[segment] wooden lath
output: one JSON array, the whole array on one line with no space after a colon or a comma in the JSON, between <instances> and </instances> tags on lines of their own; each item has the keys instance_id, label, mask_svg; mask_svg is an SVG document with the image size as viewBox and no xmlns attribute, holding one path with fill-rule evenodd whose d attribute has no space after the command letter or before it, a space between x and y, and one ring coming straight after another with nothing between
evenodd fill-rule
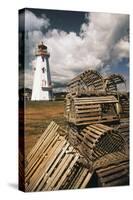
<instances>
[{"instance_id":1,"label":"wooden lath","mask_svg":"<svg viewBox=\"0 0 133 200\"><path fill-rule=\"evenodd\" d=\"M92 172L91 172L83 167L80 169L79 161L80 157L80 155L74 148L65 138L65 137L60 135L59 132L60 132L59 127L55 122L51 122L51 123L33 148L27 157L27 164L25 177L26 187L26 191L34 191L53 190L62 189L66 187L65 184L68 184L68 180L70 179L71 173L77 169L82 172L86 170L86 172L82 178L79 175L71 186L71 188L75 187L79 188L86 187L87 184L90 178L91 178Z\"/></svg>"}]
</instances>

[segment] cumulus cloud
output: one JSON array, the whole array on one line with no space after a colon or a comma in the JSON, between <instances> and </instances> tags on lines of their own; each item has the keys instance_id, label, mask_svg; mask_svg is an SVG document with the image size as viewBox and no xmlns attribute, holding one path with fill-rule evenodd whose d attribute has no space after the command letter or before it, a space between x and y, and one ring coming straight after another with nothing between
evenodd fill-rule
<instances>
[{"instance_id":1,"label":"cumulus cloud","mask_svg":"<svg viewBox=\"0 0 133 200\"><path fill-rule=\"evenodd\" d=\"M116 59L120 60L124 58L128 58L129 56L129 44L128 40L123 39L119 39L121 40L117 43L116 44L114 47L113 55Z\"/></svg>"},{"instance_id":2,"label":"cumulus cloud","mask_svg":"<svg viewBox=\"0 0 133 200\"><path fill-rule=\"evenodd\" d=\"M50 66L53 82L59 82L64 83L68 81L76 75L81 72L88 68L99 69L101 68L105 74L111 70L112 63L117 63L124 58L129 58L129 42L127 38L127 31L129 27L129 16L127 15L116 14L98 13L90 13L85 15L85 23L82 24L78 35L74 32L70 32L68 33L62 30L54 29L50 29L45 33L41 31L41 27L49 28L47 27L50 26L50 21L44 14L43 18L39 18L29 11L28 11L27 15L26 42L26 65L31 71L31 62L34 58L33 54L36 46L39 42L43 40L46 44L50 53ZM29 80L32 81L32 78Z\"/></svg>"},{"instance_id":3,"label":"cumulus cloud","mask_svg":"<svg viewBox=\"0 0 133 200\"><path fill-rule=\"evenodd\" d=\"M87 23L82 24L81 29L79 35L73 32L67 33L63 31L55 30L51 30L45 35L45 39L49 48L51 55L51 65L53 66L52 71L57 71L55 79L65 81L72 78L78 73L92 66L93 69L103 68L105 65L104 73L110 70L111 64L112 63L118 62L118 60L129 56L129 42L123 39L127 33L128 25L128 15L109 14L101 13L91 13L86 16Z\"/></svg>"},{"instance_id":4,"label":"cumulus cloud","mask_svg":"<svg viewBox=\"0 0 133 200\"><path fill-rule=\"evenodd\" d=\"M43 14L41 18L39 17L38 17L30 11L28 10L26 10L25 13L25 31L32 31L39 30L43 27L47 29L48 28L50 24L49 20L46 16L46 15Z\"/></svg>"},{"instance_id":5,"label":"cumulus cloud","mask_svg":"<svg viewBox=\"0 0 133 200\"><path fill-rule=\"evenodd\" d=\"M88 45L88 50L90 54L94 56L95 58L99 58L101 60L101 64L105 64L111 60L112 59L113 61L112 53L114 49L114 46L127 34L127 30L129 25L128 22L129 20L128 15L113 14L101 13L92 13L87 17L88 19L88 23L84 23L81 27L81 36L85 39L86 49ZM118 55L116 55L115 54L116 60Z\"/></svg>"},{"instance_id":6,"label":"cumulus cloud","mask_svg":"<svg viewBox=\"0 0 133 200\"><path fill-rule=\"evenodd\" d=\"M26 9L24 13L24 11L21 11L19 14L19 30L22 31L30 31L41 30L42 27L46 29L50 26L50 21L44 13L41 17L38 17L33 13L30 11Z\"/></svg>"}]
</instances>

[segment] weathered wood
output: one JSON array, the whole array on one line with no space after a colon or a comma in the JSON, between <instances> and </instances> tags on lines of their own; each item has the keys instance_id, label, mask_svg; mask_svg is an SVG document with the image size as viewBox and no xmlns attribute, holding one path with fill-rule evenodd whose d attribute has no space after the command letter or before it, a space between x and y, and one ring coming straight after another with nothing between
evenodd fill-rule
<instances>
[{"instance_id":1,"label":"weathered wood","mask_svg":"<svg viewBox=\"0 0 133 200\"><path fill-rule=\"evenodd\" d=\"M98 122L102 123L106 122L119 120L119 115L117 114L117 110L115 109L115 105L116 103L117 105L118 101L114 96L106 96L104 97L94 97L70 98L72 99L67 101L69 101L69 106L66 107L65 116L68 122L70 123L74 123L74 124L79 126L82 125L93 124ZM104 115L104 110L105 108L107 110L105 114ZM103 105L108 105L104 108Z\"/></svg>"},{"instance_id":2,"label":"weathered wood","mask_svg":"<svg viewBox=\"0 0 133 200\"><path fill-rule=\"evenodd\" d=\"M100 186L106 186L122 184L128 181L128 174L129 176L128 168L129 166L128 159L127 143L129 143L129 124L122 123L120 119L122 115L128 118L129 110L129 99L128 95L118 93L117 89L117 85L124 82L121 76L112 75L105 79L97 72L93 70L88 70L79 75L68 83L68 93L65 100L65 107L64 114L68 123L68 128L66 132L58 126L55 122L51 122L51 123L42 135L27 157L25 174L26 186L26 191L38 191L77 188L86 188L91 178L93 178L93 171L97 174L99 180Z\"/></svg>"},{"instance_id":3,"label":"weathered wood","mask_svg":"<svg viewBox=\"0 0 133 200\"><path fill-rule=\"evenodd\" d=\"M28 191L35 191L38 185L42 179L44 175L47 172L45 171L49 164L51 165L51 161L53 161L53 157L56 155L57 157L58 153L57 155L58 148L60 150L61 147L62 149L62 142L64 141L58 141L57 139L57 142L53 147L49 153L49 156L46 157L41 164L37 169L32 175L29 180L29 184L27 188Z\"/></svg>"},{"instance_id":4,"label":"weathered wood","mask_svg":"<svg viewBox=\"0 0 133 200\"><path fill-rule=\"evenodd\" d=\"M127 162L129 159L128 155L122 152L118 151L114 152L109 154L107 154L103 157L101 157L95 161L93 166L95 170L96 169L99 169L100 172L107 169L104 168L107 168L109 165L109 167L118 163Z\"/></svg>"},{"instance_id":5,"label":"weathered wood","mask_svg":"<svg viewBox=\"0 0 133 200\"><path fill-rule=\"evenodd\" d=\"M57 127L58 129L58 125L56 125L53 121L52 123L51 121L50 126L47 126L49 127L45 130L44 135L43 133L41 137L36 144L28 155L27 157L27 161L30 161L36 154L37 152L38 154L38 150L41 145L43 142L44 140L45 142L45 140L48 136L51 131L51 129L55 129L55 131Z\"/></svg>"},{"instance_id":6,"label":"weathered wood","mask_svg":"<svg viewBox=\"0 0 133 200\"><path fill-rule=\"evenodd\" d=\"M85 157L88 162L93 162L107 154L117 151L125 151L126 153L126 144L124 140L119 133L112 128L101 124L96 124L94 125L89 125L79 132L75 133L77 132L75 131L74 135L72 130L73 137L73 141L74 139L76 142L76 147L81 154ZM67 139L71 141L71 137ZM71 134L71 128L69 131L70 131Z\"/></svg>"},{"instance_id":7,"label":"weathered wood","mask_svg":"<svg viewBox=\"0 0 133 200\"><path fill-rule=\"evenodd\" d=\"M107 168L102 169L102 172L101 169L97 170L96 171L97 174L100 182L101 186L112 186L119 185L128 184L129 180L129 165L128 161L124 161L123 163L119 163L112 166L108 166Z\"/></svg>"},{"instance_id":8,"label":"weathered wood","mask_svg":"<svg viewBox=\"0 0 133 200\"><path fill-rule=\"evenodd\" d=\"M48 190L67 189L64 183L68 184L68 182L71 178L71 176L72 172L77 170L81 171L81 175L84 171L86 171L86 175L82 177L78 176L73 183L70 188L74 188L75 186L75 182L81 183L76 185L78 189L82 183L82 187L86 187L89 181L88 175L89 171L90 170L86 168L79 165L79 161L81 156L74 148L66 139L64 136L59 135L59 130L60 130L59 126L55 131L54 128L53 123L52 121L52 126L49 127L53 127L47 136L44 141L40 143L40 141L36 143L35 147L40 150L41 149L43 149L43 153L40 154L39 159L38 157L34 157L32 156L32 158L28 163L27 167L26 186L26 191L39 191ZM31 149L35 152L35 148ZM37 160L39 164L36 163L36 159ZM53 133L54 137L51 137ZM36 147L38 143L39 147ZM33 154L31 152L30 154L31 156ZM86 145L88 145L87 142ZM48 146L48 148L45 147Z\"/></svg>"},{"instance_id":9,"label":"weathered wood","mask_svg":"<svg viewBox=\"0 0 133 200\"><path fill-rule=\"evenodd\" d=\"M89 172L86 177L81 186L79 187L82 189L86 187L90 180L92 176L92 172Z\"/></svg>"},{"instance_id":10,"label":"weathered wood","mask_svg":"<svg viewBox=\"0 0 133 200\"><path fill-rule=\"evenodd\" d=\"M59 181L57 185L54 189L55 190L59 189L64 181L67 177L68 175L71 171L71 170L78 159L79 157L79 155L76 155L72 161L67 169L66 173L63 174Z\"/></svg>"},{"instance_id":11,"label":"weathered wood","mask_svg":"<svg viewBox=\"0 0 133 200\"><path fill-rule=\"evenodd\" d=\"M92 89L93 87L93 90L103 90L104 88L104 80L103 78L97 71L93 70L89 70L87 71L82 73L73 79L68 83L68 89L69 93L73 96L78 96L82 94L88 95L89 93Z\"/></svg>"}]
</instances>

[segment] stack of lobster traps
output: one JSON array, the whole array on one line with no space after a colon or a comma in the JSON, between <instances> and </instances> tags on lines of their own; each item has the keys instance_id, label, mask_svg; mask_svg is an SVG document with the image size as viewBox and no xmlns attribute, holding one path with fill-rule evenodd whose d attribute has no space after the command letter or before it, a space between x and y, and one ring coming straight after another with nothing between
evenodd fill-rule
<instances>
[{"instance_id":1,"label":"stack of lobster traps","mask_svg":"<svg viewBox=\"0 0 133 200\"><path fill-rule=\"evenodd\" d=\"M25 191L38 191L70 189L97 187L117 186L129 184L129 95L126 93L121 93L118 88L119 83L125 85L125 81L123 77L115 74L108 77L104 78L97 72L92 70L88 70L74 78L68 85L68 93L65 100L65 115L67 123L66 129L64 129L54 122L52 121L30 152L27 157L25 163L23 158L20 153L20 182ZM22 170L24 165L26 170ZM23 181L23 175L25 178Z\"/></svg>"},{"instance_id":2,"label":"stack of lobster traps","mask_svg":"<svg viewBox=\"0 0 133 200\"><path fill-rule=\"evenodd\" d=\"M121 75L113 74L105 78L101 76L101 74L96 71L92 70L88 70L79 75L73 79L68 83L68 93L65 100L65 117L67 121L67 136L68 140L73 147L83 156L82 163L84 163L87 168L94 172L92 177L90 181L87 186L109 186L122 185L129 184L129 97L128 93L124 92L120 92L119 88L126 84L124 79Z\"/></svg>"}]
</instances>

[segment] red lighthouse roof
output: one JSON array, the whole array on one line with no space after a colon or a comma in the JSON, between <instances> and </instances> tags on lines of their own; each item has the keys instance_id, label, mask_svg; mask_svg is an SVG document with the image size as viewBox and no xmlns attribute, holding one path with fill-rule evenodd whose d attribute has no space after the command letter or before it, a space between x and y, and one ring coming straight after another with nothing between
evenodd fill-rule
<instances>
[{"instance_id":1,"label":"red lighthouse roof","mask_svg":"<svg viewBox=\"0 0 133 200\"><path fill-rule=\"evenodd\" d=\"M38 49L41 50L47 50L47 46L43 44L43 42L41 42L41 44L38 45Z\"/></svg>"},{"instance_id":2,"label":"red lighthouse roof","mask_svg":"<svg viewBox=\"0 0 133 200\"><path fill-rule=\"evenodd\" d=\"M41 56L39 55L44 56L49 56L49 53L47 51L47 46L43 44L43 42L40 43L42 44L39 44L35 54L37 55L35 56Z\"/></svg>"}]
</instances>

